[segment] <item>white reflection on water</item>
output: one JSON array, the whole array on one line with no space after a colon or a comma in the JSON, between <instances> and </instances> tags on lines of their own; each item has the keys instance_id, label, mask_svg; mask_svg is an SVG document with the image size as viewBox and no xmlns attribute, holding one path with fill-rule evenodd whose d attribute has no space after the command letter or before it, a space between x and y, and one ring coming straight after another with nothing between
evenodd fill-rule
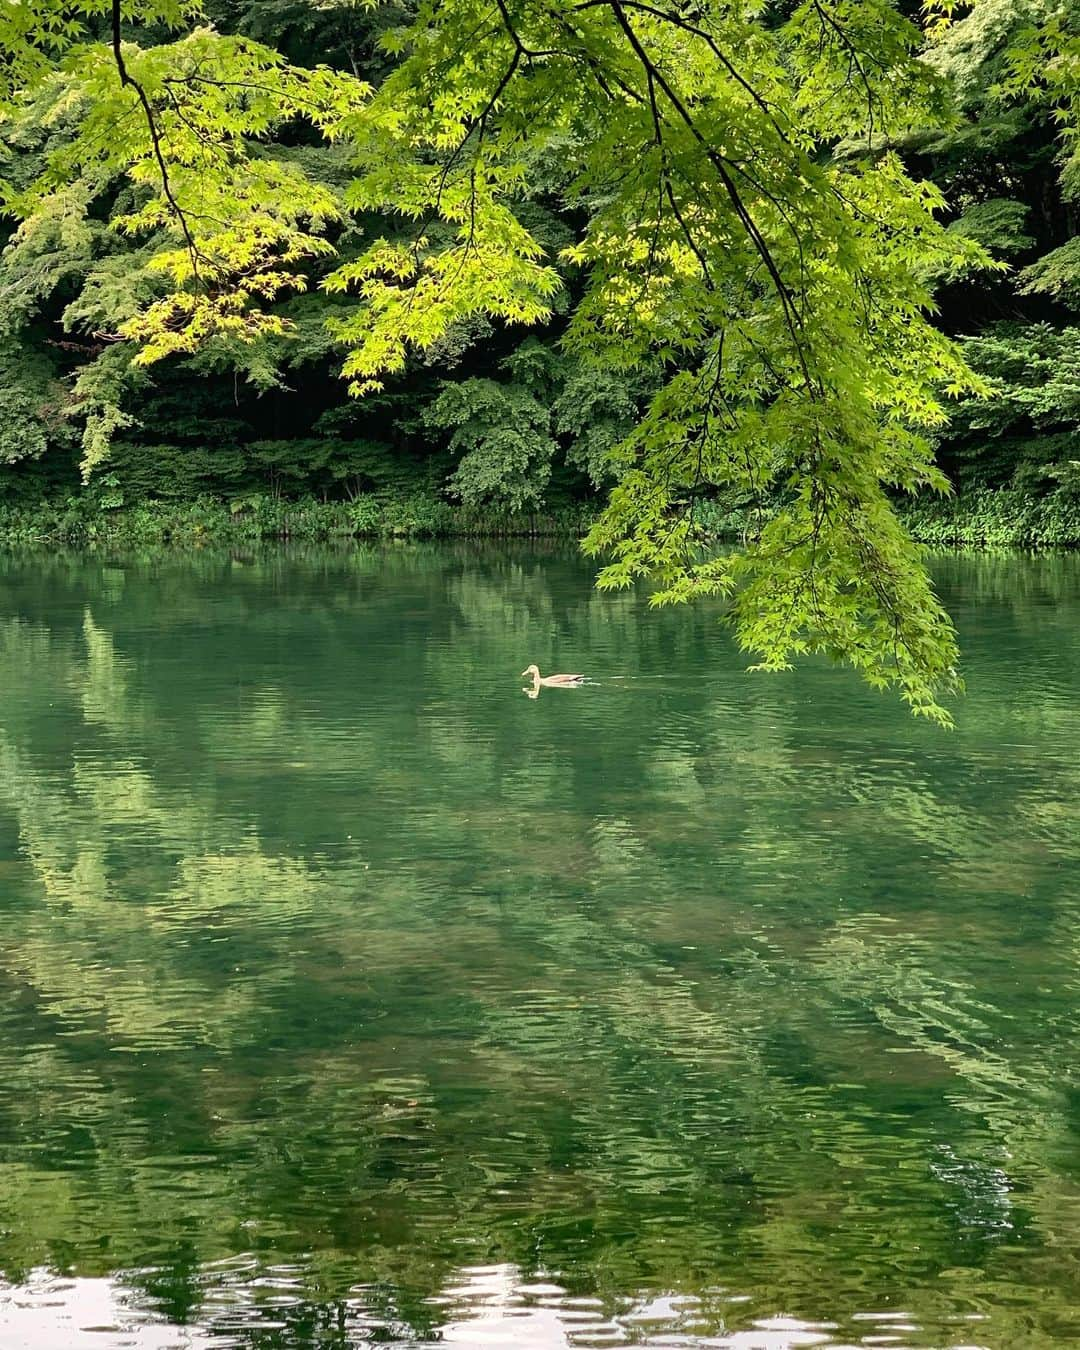
<instances>
[{"instance_id":1,"label":"white reflection on water","mask_svg":"<svg viewBox=\"0 0 1080 1350\"><path fill-rule=\"evenodd\" d=\"M853 1313L844 1333L834 1324L776 1315L735 1326L744 1296L716 1289L705 1296L651 1291L609 1302L596 1297L573 1295L557 1282L526 1276L513 1264L463 1267L431 1304L442 1312L441 1327L430 1337L394 1321L384 1305L375 1311L365 1286L357 1285L336 1309L333 1341L299 1330L287 1313L305 1305L302 1267L264 1264L246 1255L204 1269L200 1278L206 1294L190 1325L169 1324L154 1312L144 1291L120 1277L68 1277L37 1268L19 1285L0 1282L0 1345L5 1350L239 1350L273 1336L273 1345L298 1348L325 1344L357 1350L416 1350L420 1347L451 1345L464 1350L598 1350L615 1346L662 1347L666 1350L798 1350L801 1346L840 1350L881 1345L897 1350L926 1340L908 1341L905 1334L921 1330L901 1311ZM983 1350L987 1347L949 1339L949 1350Z\"/></svg>"},{"instance_id":2,"label":"white reflection on water","mask_svg":"<svg viewBox=\"0 0 1080 1350\"><path fill-rule=\"evenodd\" d=\"M132 1347L136 1350L194 1350L210 1344L207 1340L189 1335L186 1329L166 1325L140 1309L127 1307L130 1294L121 1282L106 1278L67 1278L42 1269L32 1271L21 1285L0 1284L0 1333L4 1350L101 1350Z\"/></svg>"}]
</instances>

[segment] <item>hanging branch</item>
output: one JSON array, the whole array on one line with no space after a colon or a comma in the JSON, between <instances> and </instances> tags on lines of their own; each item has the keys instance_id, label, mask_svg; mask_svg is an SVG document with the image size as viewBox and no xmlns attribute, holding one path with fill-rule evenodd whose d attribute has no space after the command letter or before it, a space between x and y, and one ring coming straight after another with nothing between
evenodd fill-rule
<instances>
[{"instance_id":1,"label":"hanging branch","mask_svg":"<svg viewBox=\"0 0 1080 1350\"><path fill-rule=\"evenodd\" d=\"M202 256L183 210L174 192L162 143L162 137L153 107L144 87L129 71L123 54L121 34L121 0L112 0L111 13L111 45L122 87L133 89L142 107L150 134L154 157L158 166L163 194L182 232L191 263L195 285L200 285L199 261Z\"/></svg>"}]
</instances>

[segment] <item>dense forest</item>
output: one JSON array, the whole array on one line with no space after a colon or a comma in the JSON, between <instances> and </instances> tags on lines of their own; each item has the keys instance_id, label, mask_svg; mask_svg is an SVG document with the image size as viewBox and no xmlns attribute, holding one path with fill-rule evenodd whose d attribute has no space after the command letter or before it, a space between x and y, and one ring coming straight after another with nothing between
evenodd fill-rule
<instances>
[{"instance_id":1,"label":"dense forest","mask_svg":"<svg viewBox=\"0 0 1080 1350\"><path fill-rule=\"evenodd\" d=\"M224 339L146 368L134 364L132 344L113 340L118 328L154 290L153 243L113 228L132 204L129 184L81 179L54 194L52 211L21 224L10 218L0 271L3 379L0 490L10 531L106 534L116 508L157 504L142 526L154 533L182 520L191 531L437 532L453 528L535 529L538 515L575 527L612 476L608 454L640 416L649 381L588 370L560 347L566 304L531 331L474 317L415 357L373 397L352 399L341 376L342 350L327 319L346 301L317 284L388 224L360 211L346 217L333 233L334 256L308 260L308 290L274 303L292 331L248 344ZM979 241L1004 267L937 281L937 324L962 340L966 359L990 382L988 391L952 401L948 424L935 434L939 462L959 492L959 501L917 509L910 517L925 536L1065 541L1080 537L1080 462L1073 442L1080 417L1080 250L1075 230L1080 173L1065 158L1053 110L1003 91L1002 54L1030 8L998 0L957 22L928 58L946 78L956 111L950 127L908 131L896 144L913 174L940 187L948 230ZM373 9L345 0L211 0L206 16L221 33L249 36L305 68L327 65L378 83L394 61L382 39L408 16L393 6ZM5 127L6 177L15 189L32 181L71 134L70 112L39 97ZM266 136L262 153L281 164L302 163L307 176L340 200L351 178L348 154L294 121ZM528 206L531 227L555 250L581 235L579 213L564 202L562 167L553 161ZM709 505L735 522L745 497L734 491Z\"/></svg>"},{"instance_id":2,"label":"dense forest","mask_svg":"<svg viewBox=\"0 0 1080 1350\"><path fill-rule=\"evenodd\" d=\"M424 533L450 528L449 504L482 510L475 522L530 529L537 511L554 504L572 526L585 517L570 507L587 501L609 480L604 456L639 416L641 390L633 379L597 380L559 350L562 314L532 333L473 318L424 353L380 393L358 402L341 377L342 350L327 322L342 302L318 284L388 224L358 213L333 231L334 256L312 261L304 295L283 298L271 308L289 321L289 332L252 343L217 341L194 354L140 369L133 344L111 340L117 328L156 288L147 264L156 242L130 239L110 226L131 207L131 189L115 181L100 189L88 214L82 182L54 195L53 208L10 234L0 268L5 413L0 438L0 495L11 505L48 500L71 509L70 529L94 528L93 516L146 501L190 503L201 496L230 504L234 525L261 533L281 527L304 532L304 511L282 510L282 503L307 497L349 508L313 516L347 530L379 527ZM403 18L401 10L299 0L212 0L206 15L221 33L250 36L304 67L326 64L377 82L388 70L379 37ZM301 163L309 178L340 201L352 175L347 152L315 141L309 130L293 122L265 139L264 154L284 164ZM31 183L71 129L33 102L21 125L7 128L8 178ZM570 243L579 227L572 211L560 209L560 171L552 164L549 189L529 204L531 222L553 247ZM210 502L204 500L202 520L221 523Z\"/></svg>"}]
</instances>

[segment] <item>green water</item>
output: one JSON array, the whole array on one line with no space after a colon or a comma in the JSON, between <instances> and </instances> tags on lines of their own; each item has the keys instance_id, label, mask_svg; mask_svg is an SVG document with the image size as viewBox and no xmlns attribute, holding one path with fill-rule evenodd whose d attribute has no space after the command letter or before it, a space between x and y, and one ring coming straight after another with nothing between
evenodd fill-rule
<instances>
[{"instance_id":1,"label":"green water","mask_svg":"<svg viewBox=\"0 0 1080 1350\"><path fill-rule=\"evenodd\" d=\"M969 692L952 735L921 725L841 672L749 677L710 612L648 612L641 597L601 598L571 552L437 547L113 560L39 556L0 562L0 1345L6 1350L452 1346L487 1348L885 1346L1035 1348L1080 1340L1080 558L942 560L937 575L963 636ZM530 662L590 673L586 687L523 698L518 672Z\"/></svg>"}]
</instances>

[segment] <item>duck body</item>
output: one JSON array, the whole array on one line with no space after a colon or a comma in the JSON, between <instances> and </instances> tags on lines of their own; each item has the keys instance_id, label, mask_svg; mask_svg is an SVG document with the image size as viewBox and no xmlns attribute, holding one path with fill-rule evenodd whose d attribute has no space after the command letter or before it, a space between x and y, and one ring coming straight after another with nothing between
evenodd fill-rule
<instances>
[{"instance_id":1,"label":"duck body","mask_svg":"<svg viewBox=\"0 0 1080 1350\"><path fill-rule=\"evenodd\" d=\"M539 668L533 663L522 674L522 678L531 678L535 688L544 687L574 687L584 683L585 677L581 674L555 674L546 676L541 676Z\"/></svg>"}]
</instances>

